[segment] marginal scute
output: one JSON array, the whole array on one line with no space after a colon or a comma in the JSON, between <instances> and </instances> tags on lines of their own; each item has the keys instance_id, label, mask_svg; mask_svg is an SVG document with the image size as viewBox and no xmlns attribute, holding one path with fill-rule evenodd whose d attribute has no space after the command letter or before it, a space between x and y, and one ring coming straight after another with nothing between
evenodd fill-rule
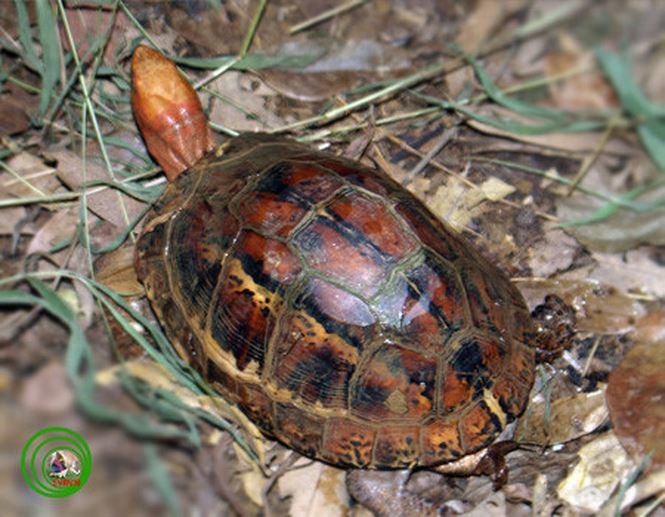
<instances>
[{"instance_id":1,"label":"marginal scute","mask_svg":"<svg viewBox=\"0 0 665 517\"><path fill-rule=\"evenodd\" d=\"M460 440L460 436L457 419L449 419L445 420L437 419L422 426L420 431L421 449L420 463L426 465L433 465L456 459L464 455L468 451L463 448Z\"/></svg>"},{"instance_id":2,"label":"marginal scute","mask_svg":"<svg viewBox=\"0 0 665 517\"><path fill-rule=\"evenodd\" d=\"M417 464L419 460L419 442L420 430L418 426L395 426L391 427L385 426L381 426L377 432L376 443L374 449L373 461L375 464L394 465L401 465L408 466Z\"/></svg>"},{"instance_id":3,"label":"marginal scute","mask_svg":"<svg viewBox=\"0 0 665 517\"><path fill-rule=\"evenodd\" d=\"M493 413L483 400L477 404L461 418L460 426L462 438L462 442L466 450L476 450L488 444L500 430L499 417Z\"/></svg>"},{"instance_id":4,"label":"marginal scute","mask_svg":"<svg viewBox=\"0 0 665 517\"><path fill-rule=\"evenodd\" d=\"M327 422L322 449L323 459L346 466L358 468L371 466L372 452L377 433L375 429L344 419L332 418Z\"/></svg>"},{"instance_id":5,"label":"marginal scute","mask_svg":"<svg viewBox=\"0 0 665 517\"><path fill-rule=\"evenodd\" d=\"M508 279L387 175L274 136L251 134L232 139L220 152L210 154L168 186L152 212L137 245L136 267L157 315L179 354L203 375L214 389L240 408L262 431L308 456L340 466L367 468L400 468L425 467L454 460L491 442L506 423L515 419L524 408L534 377L535 350L524 343L533 330L525 302Z\"/></svg>"}]
</instances>

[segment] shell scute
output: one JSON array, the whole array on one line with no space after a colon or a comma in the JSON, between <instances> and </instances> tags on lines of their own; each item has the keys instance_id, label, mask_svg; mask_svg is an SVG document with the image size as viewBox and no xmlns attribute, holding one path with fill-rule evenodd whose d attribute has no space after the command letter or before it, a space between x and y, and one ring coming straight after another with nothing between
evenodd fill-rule
<instances>
[{"instance_id":1,"label":"shell scute","mask_svg":"<svg viewBox=\"0 0 665 517\"><path fill-rule=\"evenodd\" d=\"M358 349L338 334L326 331L313 317L301 310L291 314L281 323L285 331L277 337L272 368L272 381L278 388L292 393L294 397L312 405L318 402L326 407L345 409L348 404L348 392L351 378L359 362L360 356Z\"/></svg>"},{"instance_id":2,"label":"shell scute","mask_svg":"<svg viewBox=\"0 0 665 517\"><path fill-rule=\"evenodd\" d=\"M428 357L393 343L392 345L378 348L370 360L364 364L353 390L351 401L351 413L368 420L379 422L391 419L407 418L416 420L428 416L434 408L436 396L437 358Z\"/></svg>"}]
</instances>

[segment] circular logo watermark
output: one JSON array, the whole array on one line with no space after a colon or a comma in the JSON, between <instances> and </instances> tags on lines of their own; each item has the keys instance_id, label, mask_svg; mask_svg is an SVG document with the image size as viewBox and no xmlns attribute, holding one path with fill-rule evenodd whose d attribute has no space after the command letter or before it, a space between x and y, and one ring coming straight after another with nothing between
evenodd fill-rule
<instances>
[{"instance_id":1,"label":"circular logo watermark","mask_svg":"<svg viewBox=\"0 0 665 517\"><path fill-rule=\"evenodd\" d=\"M56 498L72 495L82 488L88 480L91 471L92 459L90 448L82 437L72 430L64 427L46 427L34 434L24 445L21 456L20 465L22 474L27 484L36 492L44 496Z\"/></svg>"}]
</instances>

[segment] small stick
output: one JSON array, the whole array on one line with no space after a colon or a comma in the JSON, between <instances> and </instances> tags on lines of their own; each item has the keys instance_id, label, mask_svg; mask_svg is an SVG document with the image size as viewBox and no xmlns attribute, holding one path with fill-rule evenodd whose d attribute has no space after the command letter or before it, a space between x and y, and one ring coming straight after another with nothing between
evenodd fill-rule
<instances>
[{"instance_id":1,"label":"small stick","mask_svg":"<svg viewBox=\"0 0 665 517\"><path fill-rule=\"evenodd\" d=\"M366 2L366 0L351 0L322 13L314 17L292 26L289 30L289 34L293 34L300 31L308 28L344 12L352 9Z\"/></svg>"}]
</instances>

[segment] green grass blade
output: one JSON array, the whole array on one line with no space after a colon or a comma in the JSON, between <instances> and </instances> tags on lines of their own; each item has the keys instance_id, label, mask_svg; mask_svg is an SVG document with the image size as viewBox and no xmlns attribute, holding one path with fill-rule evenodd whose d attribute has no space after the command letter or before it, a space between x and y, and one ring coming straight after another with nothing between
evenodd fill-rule
<instances>
[{"instance_id":1,"label":"green grass blade","mask_svg":"<svg viewBox=\"0 0 665 517\"><path fill-rule=\"evenodd\" d=\"M60 46L58 37L56 32L57 28L54 13L48 0L37 0L36 4L39 38L43 54L42 58L43 64L42 80L37 118L41 119L47 110L51 97L56 95L55 88L58 82L61 68L59 50Z\"/></svg>"},{"instance_id":2,"label":"green grass blade","mask_svg":"<svg viewBox=\"0 0 665 517\"><path fill-rule=\"evenodd\" d=\"M201 58L168 56L176 63L194 68L214 70L234 62L230 68L237 70L253 70L273 68L282 69L301 69L315 62L323 53L322 51L297 54L291 54L287 53L272 55L249 54L239 59L237 56L222 56L211 58Z\"/></svg>"},{"instance_id":3,"label":"green grass blade","mask_svg":"<svg viewBox=\"0 0 665 517\"><path fill-rule=\"evenodd\" d=\"M619 97L622 106L626 111L632 115L645 118L660 117L665 117L665 107L659 105L649 100L636 82L628 59L616 54L601 48L596 51L600 66L612 85Z\"/></svg>"},{"instance_id":4,"label":"green grass blade","mask_svg":"<svg viewBox=\"0 0 665 517\"><path fill-rule=\"evenodd\" d=\"M553 121L558 121L562 122L566 121L570 118L566 113L523 101L507 95L499 89L487 73L484 68L477 60L467 57L467 59L473 68L475 73L488 96L496 103L514 112L527 117L534 118L541 118Z\"/></svg>"},{"instance_id":5,"label":"green grass blade","mask_svg":"<svg viewBox=\"0 0 665 517\"><path fill-rule=\"evenodd\" d=\"M42 66L40 60L38 59L32 38L28 13L24 0L15 0L15 4L17 13L18 33L19 41L23 50L22 58L27 65L34 70L40 73L42 72Z\"/></svg>"},{"instance_id":6,"label":"green grass blade","mask_svg":"<svg viewBox=\"0 0 665 517\"><path fill-rule=\"evenodd\" d=\"M637 131L643 146L654 162L661 171L665 171L665 120L653 118L637 126Z\"/></svg>"}]
</instances>

